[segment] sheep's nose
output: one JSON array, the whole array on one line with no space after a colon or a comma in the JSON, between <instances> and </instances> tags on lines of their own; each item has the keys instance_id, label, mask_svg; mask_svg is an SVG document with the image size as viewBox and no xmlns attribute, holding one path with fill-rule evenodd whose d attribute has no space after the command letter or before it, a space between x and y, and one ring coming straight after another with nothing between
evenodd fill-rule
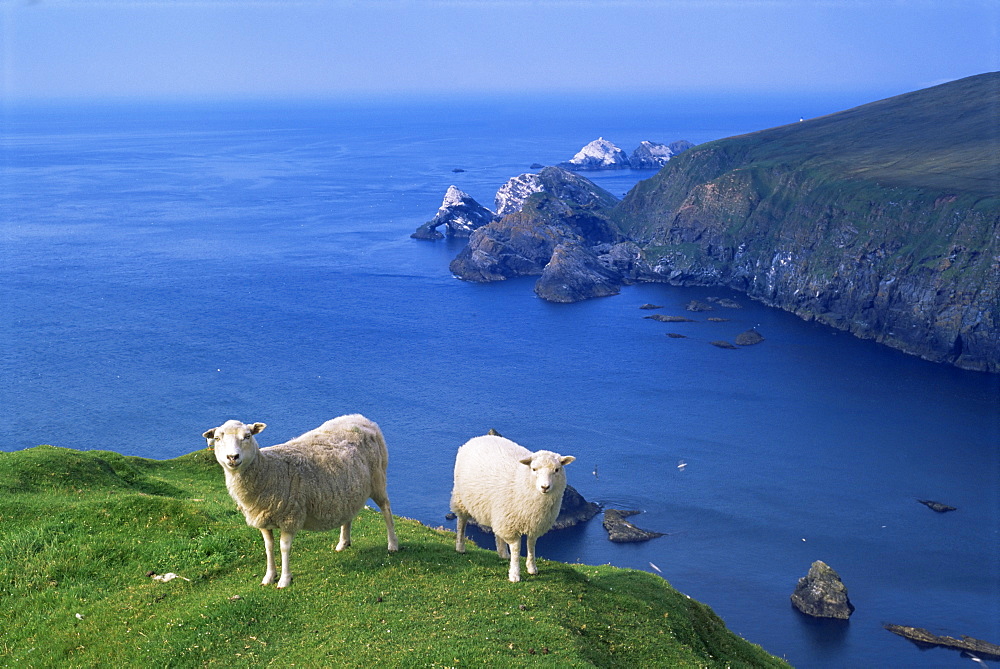
<instances>
[{"instance_id":1,"label":"sheep's nose","mask_svg":"<svg viewBox=\"0 0 1000 669\"><path fill-rule=\"evenodd\" d=\"M240 456L239 454L228 454L226 457L230 463L235 464L239 462Z\"/></svg>"},{"instance_id":2,"label":"sheep's nose","mask_svg":"<svg viewBox=\"0 0 1000 669\"><path fill-rule=\"evenodd\" d=\"M541 491L544 492L548 492L549 488L550 490L550 485L546 484L542 484L540 487Z\"/></svg>"}]
</instances>

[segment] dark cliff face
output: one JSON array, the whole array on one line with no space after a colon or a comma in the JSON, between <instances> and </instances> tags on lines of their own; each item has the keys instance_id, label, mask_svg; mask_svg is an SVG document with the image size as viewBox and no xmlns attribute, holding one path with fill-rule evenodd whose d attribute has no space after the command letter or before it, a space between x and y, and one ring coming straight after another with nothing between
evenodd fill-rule
<instances>
[{"instance_id":1,"label":"dark cliff face","mask_svg":"<svg viewBox=\"0 0 1000 669\"><path fill-rule=\"evenodd\" d=\"M996 156L1000 154L1000 74L992 73L893 98L818 119L703 145L671 160L665 168L630 192L612 215L625 234L643 245L646 257L662 280L678 284L727 285L770 304L925 358L976 370L1000 372L1000 177Z\"/></svg>"}]
</instances>

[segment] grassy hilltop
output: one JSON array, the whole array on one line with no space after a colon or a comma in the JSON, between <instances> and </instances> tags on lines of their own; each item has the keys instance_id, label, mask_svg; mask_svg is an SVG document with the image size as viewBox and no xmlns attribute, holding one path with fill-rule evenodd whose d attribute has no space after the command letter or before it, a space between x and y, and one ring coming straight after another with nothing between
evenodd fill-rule
<instances>
[{"instance_id":1,"label":"grassy hilltop","mask_svg":"<svg viewBox=\"0 0 1000 669\"><path fill-rule=\"evenodd\" d=\"M541 561L540 574L515 585L505 580L506 568L493 551L473 548L464 556L453 552L453 534L401 518L396 525L403 551L387 554L381 516L365 509L356 521L352 548L335 554L336 533L303 532L295 539L293 566L297 578L287 590L259 586L264 560L260 533L247 526L226 493L223 478L208 449L163 462L111 453L41 446L0 456L0 667L194 666L488 666L779 667L788 665L729 632L711 609L679 593L658 577L639 571ZM179 573L183 578L161 583L146 574Z\"/></svg>"}]
</instances>

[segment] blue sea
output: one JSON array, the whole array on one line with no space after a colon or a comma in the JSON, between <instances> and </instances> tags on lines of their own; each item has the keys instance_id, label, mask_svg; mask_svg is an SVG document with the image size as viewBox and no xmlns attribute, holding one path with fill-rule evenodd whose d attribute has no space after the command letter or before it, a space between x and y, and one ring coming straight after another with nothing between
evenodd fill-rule
<instances>
[{"instance_id":1,"label":"blue sea","mask_svg":"<svg viewBox=\"0 0 1000 669\"><path fill-rule=\"evenodd\" d=\"M538 542L542 556L560 561L623 566L660 574L679 590L713 607L732 630L799 667L969 667L971 661L948 649L923 650L881 628L889 622L1000 642L1000 378L931 364L762 305L725 289L629 286L618 296L563 306L535 298L532 278L482 285L458 281L447 270L462 241L417 242L408 235L432 216L452 183L487 205L507 178L564 160L601 135L630 152L641 140L702 142L822 115L868 101L848 97L714 98L422 100L52 103L2 109L0 124L0 449L13 451L44 443L164 459L205 447L201 432L230 418L268 423L261 444L277 444L342 413L362 412L382 425L390 450L389 490L395 512L435 526L446 522L454 452L463 442L492 428L528 447L576 455L568 478L585 497L609 507L642 510L633 523L668 535L642 544L611 544L598 517L581 527L550 533ZM849 623L816 622L794 611L788 597L816 559L838 570L857 609ZM595 182L619 196L652 172L593 173ZM759 345L728 351L710 345L754 326L766 339ZM743 306L690 315L683 305L710 297L734 298ZM696 322L667 324L645 319L647 302ZM916 499L955 505L956 512L937 514Z\"/></svg>"}]
</instances>

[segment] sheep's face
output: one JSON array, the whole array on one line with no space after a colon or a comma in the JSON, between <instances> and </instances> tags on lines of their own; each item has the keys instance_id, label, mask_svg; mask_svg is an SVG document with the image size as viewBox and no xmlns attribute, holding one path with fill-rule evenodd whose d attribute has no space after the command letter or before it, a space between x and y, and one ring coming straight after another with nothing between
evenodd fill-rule
<instances>
[{"instance_id":1,"label":"sheep's face","mask_svg":"<svg viewBox=\"0 0 1000 669\"><path fill-rule=\"evenodd\" d=\"M255 459L259 449L253 435L259 433L267 426L263 423L255 423L247 425L235 420L230 420L221 426L207 431L203 435L206 439L209 446L214 447L216 459L225 471L235 472Z\"/></svg>"},{"instance_id":2,"label":"sheep's face","mask_svg":"<svg viewBox=\"0 0 1000 669\"><path fill-rule=\"evenodd\" d=\"M534 453L530 456L520 460L520 463L530 467L534 480L535 489L543 495L564 490L566 481L564 467L575 460L575 456L563 456L557 453L542 450Z\"/></svg>"}]
</instances>

